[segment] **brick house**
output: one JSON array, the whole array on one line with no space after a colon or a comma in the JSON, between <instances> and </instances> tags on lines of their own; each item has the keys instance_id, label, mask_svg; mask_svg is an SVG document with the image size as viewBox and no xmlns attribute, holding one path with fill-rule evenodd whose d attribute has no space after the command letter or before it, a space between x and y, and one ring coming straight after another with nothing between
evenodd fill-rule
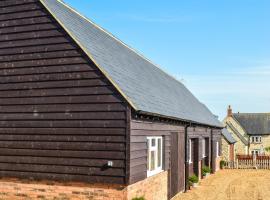
<instances>
[{"instance_id":1,"label":"brick house","mask_svg":"<svg viewBox=\"0 0 270 200\"><path fill-rule=\"evenodd\" d=\"M164 72L144 57L110 34L59 0L0 0L0 76L0 104L1 108L0 121L0 176L41 180L51 180L69 182L86 182L93 185L94 200L99 198L108 199L131 199L137 196L145 196L147 200L165 200L186 189L188 177L194 174L200 177L202 165L210 166L214 172L218 170L221 152L221 130L223 126L217 119L183 84Z\"/></svg>"},{"instance_id":2,"label":"brick house","mask_svg":"<svg viewBox=\"0 0 270 200\"><path fill-rule=\"evenodd\" d=\"M269 154L270 146L270 113L233 113L231 108L229 105L227 116L223 121L224 124L237 142L235 144L235 150L236 154L241 154L245 155L252 154Z\"/></svg>"}]
</instances>

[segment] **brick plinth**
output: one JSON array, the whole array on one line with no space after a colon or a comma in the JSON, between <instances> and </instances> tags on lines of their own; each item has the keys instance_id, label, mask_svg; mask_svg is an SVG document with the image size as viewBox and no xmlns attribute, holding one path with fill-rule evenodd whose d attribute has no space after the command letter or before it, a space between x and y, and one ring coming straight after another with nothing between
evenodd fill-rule
<instances>
[{"instance_id":1,"label":"brick plinth","mask_svg":"<svg viewBox=\"0 0 270 200\"><path fill-rule=\"evenodd\" d=\"M166 171L156 175L134 184L127 187L127 200L132 200L132 198L137 197L143 197L147 200L167 200L168 196L168 172Z\"/></svg>"},{"instance_id":2,"label":"brick plinth","mask_svg":"<svg viewBox=\"0 0 270 200\"><path fill-rule=\"evenodd\" d=\"M91 185L74 183L62 184L54 182L31 182L23 180L11 179L2 179L0 182L0 199L9 200L38 200L36 199L45 200L98 200L120 200L125 199L125 194L122 186L106 185Z\"/></svg>"},{"instance_id":3,"label":"brick plinth","mask_svg":"<svg viewBox=\"0 0 270 200\"><path fill-rule=\"evenodd\" d=\"M60 183L48 181L38 182L25 180L11 179L0 179L0 199L9 200L34 200L38 199L45 200L109 200L131 200L135 197L145 197L146 200L167 200L168 190L167 192L168 182L168 172L163 172L161 173L134 184L126 187L119 185L95 185L91 184L69 183Z\"/></svg>"}]
</instances>

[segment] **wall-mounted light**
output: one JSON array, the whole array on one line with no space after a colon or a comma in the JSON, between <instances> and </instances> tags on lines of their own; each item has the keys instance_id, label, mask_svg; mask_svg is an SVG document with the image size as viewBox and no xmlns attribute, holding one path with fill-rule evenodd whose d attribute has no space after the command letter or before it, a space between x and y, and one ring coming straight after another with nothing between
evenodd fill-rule
<instances>
[{"instance_id":1,"label":"wall-mounted light","mask_svg":"<svg viewBox=\"0 0 270 200\"><path fill-rule=\"evenodd\" d=\"M113 167L113 163L114 165L113 161L108 161L107 164L108 167Z\"/></svg>"}]
</instances>

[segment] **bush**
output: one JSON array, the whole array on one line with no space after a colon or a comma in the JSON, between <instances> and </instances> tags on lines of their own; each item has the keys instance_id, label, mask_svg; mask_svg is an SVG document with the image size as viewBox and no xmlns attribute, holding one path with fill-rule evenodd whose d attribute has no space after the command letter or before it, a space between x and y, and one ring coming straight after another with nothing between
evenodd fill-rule
<instances>
[{"instance_id":1,"label":"bush","mask_svg":"<svg viewBox=\"0 0 270 200\"><path fill-rule=\"evenodd\" d=\"M197 176L195 175L193 175L189 177L189 183L191 184L200 182L199 181L199 180Z\"/></svg>"},{"instance_id":2,"label":"bush","mask_svg":"<svg viewBox=\"0 0 270 200\"><path fill-rule=\"evenodd\" d=\"M220 168L223 169L225 165L226 162L223 160L221 160L220 163Z\"/></svg>"},{"instance_id":3,"label":"bush","mask_svg":"<svg viewBox=\"0 0 270 200\"><path fill-rule=\"evenodd\" d=\"M265 150L266 152L270 152L270 147L266 147Z\"/></svg>"},{"instance_id":4,"label":"bush","mask_svg":"<svg viewBox=\"0 0 270 200\"><path fill-rule=\"evenodd\" d=\"M202 172L203 176L207 176L206 175L208 172L210 175L211 172L211 168L206 166L203 166L202 168Z\"/></svg>"},{"instance_id":5,"label":"bush","mask_svg":"<svg viewBox=\"0 0 270 200\"><path fill-rule=\"evenodd\" d=\"M137 197L135 198L131 199L133 200L145 200L145 198L143 197Z\"/></svg>"}]
</instances>

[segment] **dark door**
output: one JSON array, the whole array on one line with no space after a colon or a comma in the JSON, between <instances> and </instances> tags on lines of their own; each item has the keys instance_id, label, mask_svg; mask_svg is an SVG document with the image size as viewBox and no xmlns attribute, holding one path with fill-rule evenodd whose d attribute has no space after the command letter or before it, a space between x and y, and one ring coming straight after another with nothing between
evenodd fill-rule
<instances>
[{"instance_id":1,"label":"dark door","mask_svg":"<svg viewBox=\"0 0 270 200\"><path fill-rule=\"evenodd\" d=\"M169 189L170 193L169 197L171 198L173 197L180 192L184 190L185 183L184 168L184 160L185 154L184 149L185 151L184 144L184 133L172 133L171 136L171 161L170 180Z\"/></svg>"},{"instance_id":2,"label":"dark door","mask_svg":"<svg viewBox=\"0 0 270 200\"><path fill-rule=\"evenodd\" d=\"M199 174L199 139L197 138L195 139L193 139L193 143L192 148L193 146L193 171L196 176L200 175Z\"/></svg>"}]
</instances>

